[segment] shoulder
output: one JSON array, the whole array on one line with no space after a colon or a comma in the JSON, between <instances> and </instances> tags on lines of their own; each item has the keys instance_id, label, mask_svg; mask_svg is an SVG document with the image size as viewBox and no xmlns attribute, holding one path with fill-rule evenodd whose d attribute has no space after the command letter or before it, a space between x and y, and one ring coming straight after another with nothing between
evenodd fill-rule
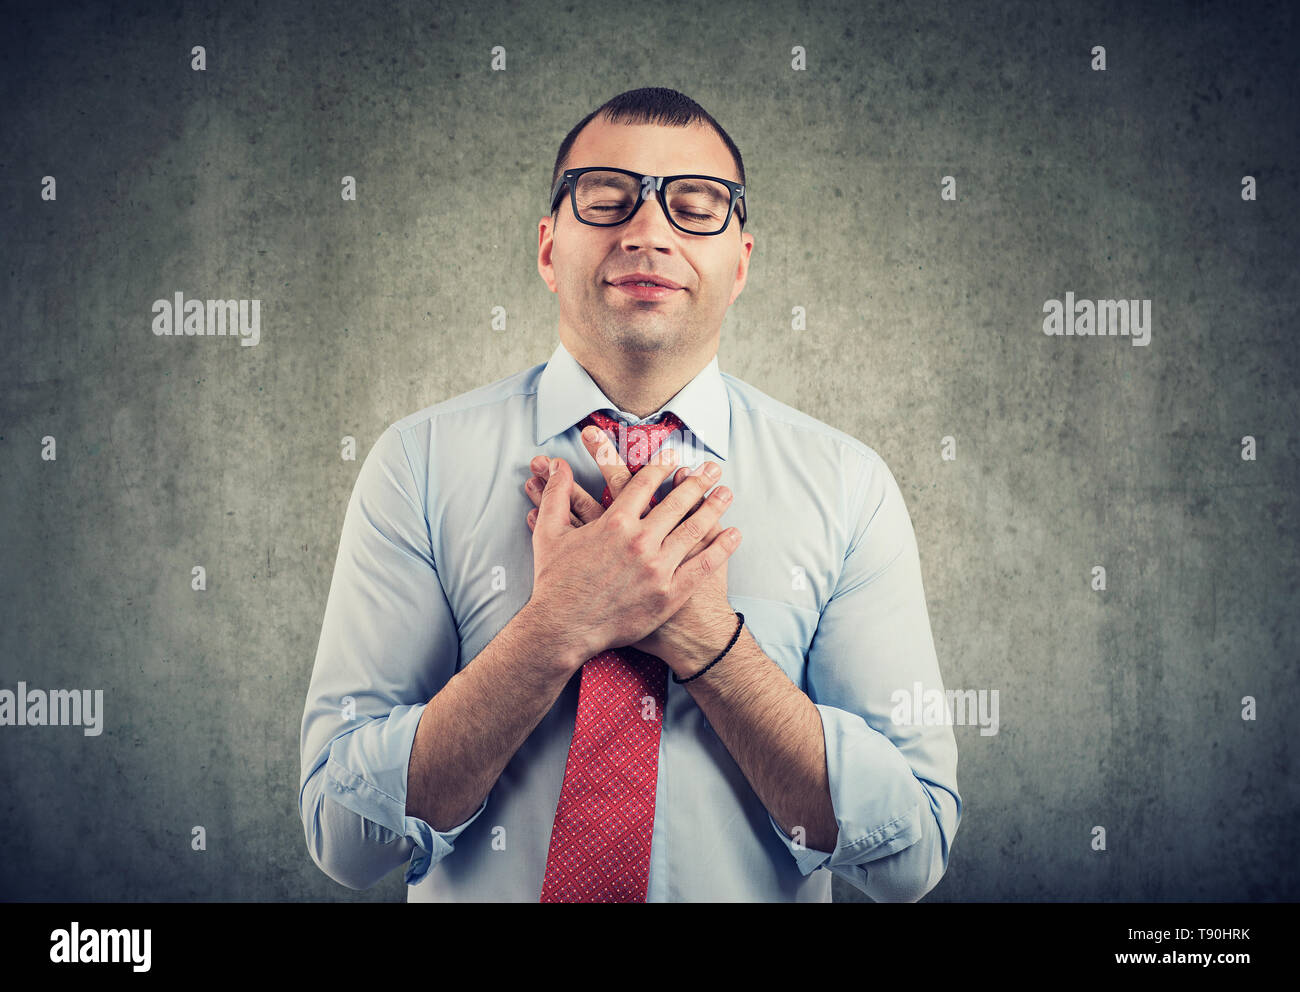
<instances>
[{"instance_id":1,"label":"shoulder","mask_svg":"<svg viewBox=\"0 0 1300 992\"><path fill-rule=\"evenodd\" d=\"M773 397L754 386L727 373L721 373L731 401L733 420L743 419L755 434L782 440L808 454L821 454L836 461L843 472L865 482L865 477L887 471L883 458L873 448L856 437Z\"/></svg>"},{"instance_id":2,"label":"shoulder","mask_svg":"<svg viewBox=\"0 0 1300 992\"><path fill-rule=\"evenodd\" d=\"M400 465L403 461L418 481L427 474L432 454L449 440L457 451L461 449L458 441L471 437L490 443L492 430L501 428L519 414L517 405L529 401L536 393L538 377L546 366L542 363L427 406L391 423L375 441L370 455L381 463Z\"/></svg>"},{"instance_id":3,"label":"shoulder","mask_svg":"<svg viewBox=\"0 0 1300 992\"><path fill-rule=\"evenodd\" d=\"M494 408L506 405L517 398L535 394L540 373L546 366L542 363L428 406L406 416L392 424L389 429L405 435L423 426L447 419L457 419L477 415L491 417Z\"/></svg>"}]
</instances>

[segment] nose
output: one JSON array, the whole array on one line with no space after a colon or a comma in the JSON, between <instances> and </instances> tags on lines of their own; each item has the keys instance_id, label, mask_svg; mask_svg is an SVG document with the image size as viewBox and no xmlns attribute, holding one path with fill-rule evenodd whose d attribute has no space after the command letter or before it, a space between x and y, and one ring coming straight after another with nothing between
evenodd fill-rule
<instances>
[{"instance_id":1,"label":"nose","mask_svg":"<svg viewBox=\"0 0 1300 992\"><path fill-rule=\"evenodd\" d=\"M620 229L620 240L624 247L671 247L675 231L669 221L656 193L653 191L642 199L633 215Z\"/></svg>"}]
</instances>

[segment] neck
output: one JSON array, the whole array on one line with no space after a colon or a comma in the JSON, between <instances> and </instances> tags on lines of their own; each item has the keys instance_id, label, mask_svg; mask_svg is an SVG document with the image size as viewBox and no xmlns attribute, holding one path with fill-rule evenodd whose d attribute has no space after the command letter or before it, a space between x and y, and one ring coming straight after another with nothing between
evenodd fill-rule
<instances>
[{"instance_id":1,"label":"neck","mask_svg":"<svg viewBox=\"0 0 1300 992\"><path fill-rule=\"evenodd\" d=\"M569 352L616 407L638 418L643 418L658 410L683 388L712 360L716 347L706 353L699 350L681 353L669 353L662 349L637 351L615 349L593 350L561 331L561 341Z\"/></svg>"}]
</instances>

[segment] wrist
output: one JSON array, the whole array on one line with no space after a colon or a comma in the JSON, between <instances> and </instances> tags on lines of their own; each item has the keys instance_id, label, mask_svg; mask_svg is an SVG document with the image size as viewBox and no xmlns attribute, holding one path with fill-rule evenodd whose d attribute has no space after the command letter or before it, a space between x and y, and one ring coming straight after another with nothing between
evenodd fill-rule
<instances>
[{"instance_id":1,"label":"wrist","mask_svg":"<svg viewBox=\"0 0 1300 992\"><path fill-rule=\"evenodd\" d=\"M552 666L566 676L576 672L590 657L599 652L590 648L579 632L561 627L554 622L555 612L531 597L514 619L519 625L519 634L534 651L536 657L547 659Z\"/></svg>"},{"instance_id":2,"label":"wrist","mask_svg":"<svg viewBox=\"0 0 1300 992\"><path fill-rule=\"evenodd\" d=\"M695 629L675 632L669 642L670 646L664 659L679 679L687 679L701 671L714 659L731 645L736 634L739 621L736 611L730 610L716 619Z\"/></svg>"}]
</instances>

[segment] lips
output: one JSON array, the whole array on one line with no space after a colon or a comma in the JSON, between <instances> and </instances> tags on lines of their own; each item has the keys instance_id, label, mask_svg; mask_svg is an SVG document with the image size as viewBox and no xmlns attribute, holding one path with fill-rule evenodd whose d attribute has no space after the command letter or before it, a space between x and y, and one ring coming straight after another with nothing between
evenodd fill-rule
<instances>
[{"instance_id":1,"label":"lips","mask_svg":"<svg viewBox=\"0 0 1300 992\"><path fill-rule=\"evenodd\" d=\"M612 285L621 286L643 282L649 282L659 287L674 290L682 289L681 284L659 275L638 272L609 280Z\"/></svg>"},{"instance_id":2,"label":"lips","mask_svg":"<svg viewBox=\"0 0 1300 992\"><path fill-rule=\"evenodd\" d=\"M659 302L675 298L677 294L683 290L670 288L660 285L647 286L641 285L634 281L628 281L612 286L621 293L639 301L650 302Z\"/></svg>"}]
</instances>

